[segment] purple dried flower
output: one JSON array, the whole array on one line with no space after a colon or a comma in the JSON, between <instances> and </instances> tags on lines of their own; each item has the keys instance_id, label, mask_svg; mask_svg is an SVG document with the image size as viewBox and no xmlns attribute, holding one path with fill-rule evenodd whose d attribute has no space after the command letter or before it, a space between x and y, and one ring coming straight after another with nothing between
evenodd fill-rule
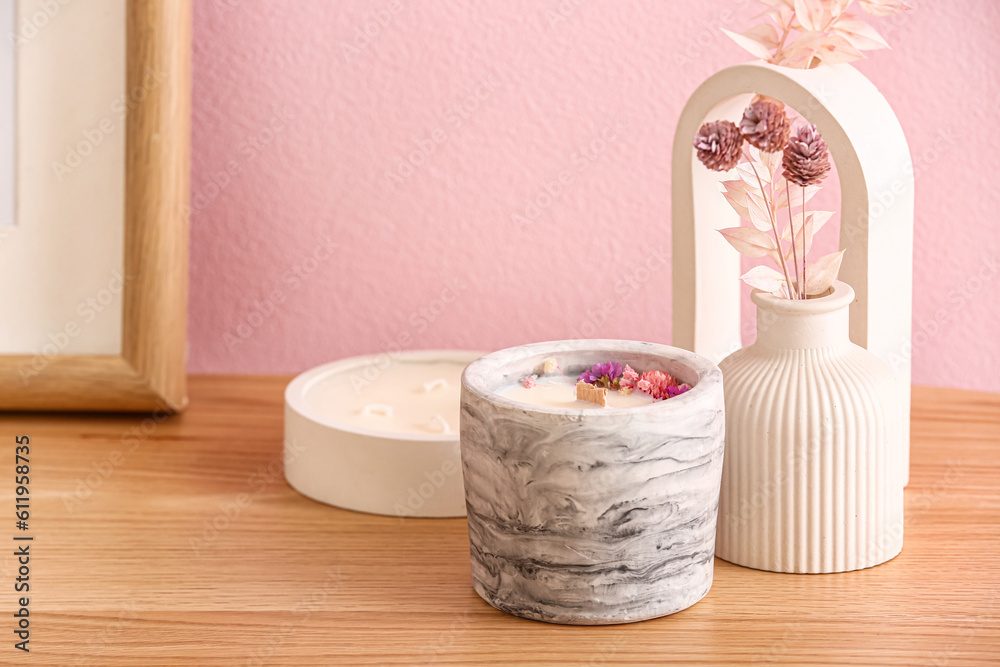
<instances>
[{"instance_id":1,"label":"purple dried flower","mask_svg":"<svg viewBox=\"0 0 1000 667\"><path fill-rule=\"evenodd\" d=\"M683 384L679 386L668 386L666 389L668 399L679 395L684 393L690 389L691 389L691 385Z\"/></svg>"},{"instance_id":2,"label":"purple dried flower","mask_svg":"<svg viewBox=\"0 0 1000 667\"><path fill-rule=\"evenodd\" d=\"M580 376L578 381L580 381L610 388L617 388L616 383L622 375L623 369L622 365L616 362L596 363L592 368L584 371Z\"/></svg>"}]
</instances>

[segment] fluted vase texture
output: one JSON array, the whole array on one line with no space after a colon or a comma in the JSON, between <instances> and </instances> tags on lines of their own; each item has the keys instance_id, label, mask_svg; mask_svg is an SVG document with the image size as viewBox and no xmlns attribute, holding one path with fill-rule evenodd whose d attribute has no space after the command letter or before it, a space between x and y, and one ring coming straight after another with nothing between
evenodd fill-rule
<instances>
[{"instance_id":1,"label":"fluted vase texture","mask_svg":"<svg viewBox=\"0 0 1000 667\"><path fill-rule=\"evenodd\" d=\"M797 573L832 573L872 567L891 559L901 551L903 538L903 483L899 461L905 451L905 404L894 388L892 371L871 353L849 340L849 306L856 296L850 285L837 281L827 295L802 301L781 299L755 289L751 297L757 308L757 340L722 361L726 409L726 445L718 525L717 556L733 563L762 570Z\"/></svg>"}]
</instances>

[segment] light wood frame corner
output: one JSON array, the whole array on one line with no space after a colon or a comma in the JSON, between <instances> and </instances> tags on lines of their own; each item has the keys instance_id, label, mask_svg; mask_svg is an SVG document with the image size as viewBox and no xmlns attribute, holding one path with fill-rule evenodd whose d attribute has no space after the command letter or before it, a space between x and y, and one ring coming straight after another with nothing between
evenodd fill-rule
<instances>
[{"instance_id":1,"label":"light wood frame corner","mask_svg":"<svg viewBox=\"0 0 1000 667\"><path fill-rule=\"evenodd\" d=\"M175 412L186 407L186 339L187 327L189 228L187 209L189 198L191 72L191 0L127 0L126 42L127 48L126 91L144 90L126 117L124 248L122 347L121 355L54 355L40 360L37 355L0 355L0 410L158 411ZM143 90L143 80L151 71L159 76L158 84Z\"/></svg>"}]
</instances>

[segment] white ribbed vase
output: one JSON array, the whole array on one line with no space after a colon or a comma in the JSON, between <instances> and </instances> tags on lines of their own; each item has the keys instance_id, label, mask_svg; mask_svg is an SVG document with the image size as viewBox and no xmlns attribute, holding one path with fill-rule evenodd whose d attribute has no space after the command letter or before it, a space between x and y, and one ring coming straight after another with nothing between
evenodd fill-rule
<instances>
[{"instance_id":1,"label":"white ribbed vase","mask_svg":"<svg viewBox=\"0 0 1000 667\"><path fill-rule=\"evenodd\" d=\"M716 555L738 565L776 572L825 573L855 570L881 564L901 552L903 536L903 482L897 460L903 453L905 404L896 389L891 369L871 353L849 341L849 306L856 296L852 287L838 280L828 295L803 301L780 299L755 289L751 297L757 308L757 340L719 363L723 373L726 410L726 445L718 524Z\"/></svg>"}]
</instances>

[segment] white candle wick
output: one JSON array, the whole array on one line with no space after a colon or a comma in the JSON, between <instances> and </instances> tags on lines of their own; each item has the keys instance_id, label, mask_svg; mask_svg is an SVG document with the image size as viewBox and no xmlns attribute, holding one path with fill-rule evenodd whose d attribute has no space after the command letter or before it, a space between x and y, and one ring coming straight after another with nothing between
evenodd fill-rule
<instances>
[{"instance_id":1,"label":"white candle wick","mask_svg":"<svg viewBox=\"0 0 1000 667\"><path fill-rule=\"evenodd\" d=\"M362 415L377 415L387 417L392 417L393 413L393 409L392 406L381 404L367 404L361 411Z\"/></svg>"},{"instance_id":2,"label":"white candle wick","mask_svg":"<svg viewBox=\"0 0 1000 667\"><path fill-rule=\"evenodd\" d=\"M441 414L434 414L428 427L429 429L444 434L450 434L451 432L450 426Z\"/></svg>"},{"instance_id":3,"label":"white candle wick","mask_svg":"<svg viewBox=\"0 0 1000 667\"><path fill-rule=\"evenodd\" d=\"M425 393L429 393L435 389L440 388L447 388L448 384L447 380L442 377L423 384L423 388Z\"/></svg>"}]
</instances>

